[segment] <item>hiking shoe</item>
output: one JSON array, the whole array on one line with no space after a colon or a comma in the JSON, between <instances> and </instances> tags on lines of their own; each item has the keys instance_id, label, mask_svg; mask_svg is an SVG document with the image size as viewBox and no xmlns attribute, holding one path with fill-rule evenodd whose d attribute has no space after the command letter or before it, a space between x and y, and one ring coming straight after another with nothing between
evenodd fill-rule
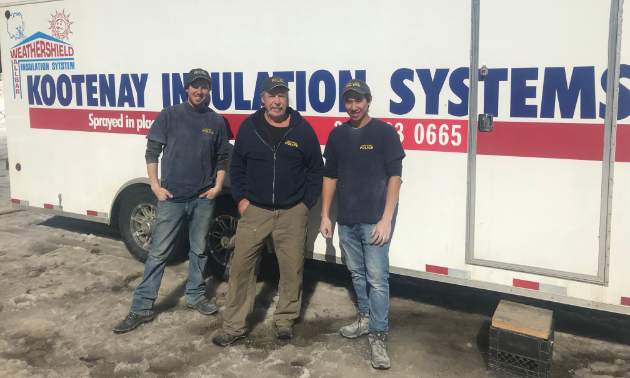
<instances>
[{"instance_id":1,"label":"hiking shoe","mask_svg":"<svg viewBox=\"0 0 630 378\"><path fill-rule=\"evenodd\" d=\"M215 345L222 347L225 347L231 344L237 340L245 338L245 335L240 335L236 336L228 334L224 330L220 329L218 330L217 330L213 336L212 341Z\"/></svg>"},{"instance_id":2,"label":"hiking shoe","mask_svg":"<svg viewBox=\"0 0 630 378\"><path fill-rule=\"evenodd\" d=\"M128 332L136 328L143 323L152 321L156 316L153 314L145 316L130 312L122 321L115 326L113 332L119 334Z\"/></svg>"},{"instance_id":3,"label":"hiking shoe","mask_svg":"<svg viewBox=\"0 0 630 378\"><path fill-rule=\"evenodd\" d=\"M197 303L193 305L194 304L187 303L187 307L190 308L196 309L198 311L202 314L206 315L210 315L214 314L218 312L218 308L216 305L206 298L203 298L202 300Z\"/></svg>"},{"instance_id":4,"label":"hiking shoe","mask_svg":"<svg viewBox=\"0 0 630 378\"><path fill-rule=\"evenodd\" d=\"M368 336L368 343L370 348L371 356L371 363L373 368L385 370L390 368L390 360L388 355L386 346L385 341L387 334L383 332L376 333L370 333Z\"/></svg>"},{"instance_id":5,"label":"hiking shoe","mask_svg":"<svg viewBox=\"0 0 630 378\"><path fill-rule=\"evenodd\" d=\"M347 326L342 327L339 331L341 335L347 338L352 339L368 334L369 322L369 314L365 314L358 310L357 318L354 322Z\"/></svg>"},{"instance_id":6,"label":"hiking shoe","mask_svg":"<svg viewBox=\"0 0 630 378\"><path fill-rule=\"evenodd\" d=\"M291 339L293 335L293 331L292 326L282 326L276 325L276 337L280 340L286 340Z\"/></svg>"}]
</instances>

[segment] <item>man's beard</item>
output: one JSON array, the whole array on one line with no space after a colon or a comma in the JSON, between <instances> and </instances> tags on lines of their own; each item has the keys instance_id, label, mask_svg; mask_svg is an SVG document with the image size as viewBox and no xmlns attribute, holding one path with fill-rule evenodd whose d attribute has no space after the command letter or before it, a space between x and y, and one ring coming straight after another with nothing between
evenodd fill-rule
<instances>
[{"instance_id":1,"label":"man's beard","mask_svg":"<svg viewBox=\"0 0 630 378\"><path fill-rule=\"evenodd\" d=\"M271 108L267 110L267 114L270 118L273 117L277 117L272 114L272 110L275 109L279 109L282 111L280 115L279 116L281 117L285 115L286 113L286 107L280 106L282 107L276 107L272 106Z\"/></svg>"}]
</instances>

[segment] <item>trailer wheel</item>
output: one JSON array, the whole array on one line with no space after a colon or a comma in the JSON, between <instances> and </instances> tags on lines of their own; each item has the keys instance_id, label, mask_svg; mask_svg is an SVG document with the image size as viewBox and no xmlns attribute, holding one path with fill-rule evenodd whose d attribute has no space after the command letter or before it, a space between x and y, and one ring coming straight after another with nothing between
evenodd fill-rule
<instances>
[{"instance_id":1,"label":"trailer wheel","mask_svg":"<svg viewBox=\"0 0 630 378\"><path fill-rule=\"evenodd\" d=\"M231 263L234 250L234 241L238 220L230 215L220 215L212 220L207 239L208 245L208 250L210 254L208 261L208 267L209 271L214 277L227 282L229 278L229 270Z\"/></svg>"},{"instance_id":2,"label":"trailer wheel","mask_svg":"<svg viewBox=\"0 0 630 378\"><path fill-rule=\"evenodd\" d=\"M153 192L148 188L144 187L131 193L122 201L119 219L119 226L122 239L132 256L141 262L146 262L152 243L151 236L155 220L157 205L157 199ZM175 252L172 256L179 255L179 252L186 249L186 245L188 231L185 224L180 231L175 243Z\"/></svg>"},{"instance_id":3,"label":"trailer wheel","mask_svg":"<svg viewBox=\"0 0 630 378\"><path fill-rule=\"evenodd\" d=\"M208 260L208 268L211 275L225 282L229 281L229 272L233 256L235 244L234 243L238 221L236 218L230 215L220 215L212 220L207 240L210 257ZM255 274L258 276L262 259L265 251L272 252L273 246L270 236L262 248L263 250L258 259L256 265Z\"/></svg>"}]
</instances>

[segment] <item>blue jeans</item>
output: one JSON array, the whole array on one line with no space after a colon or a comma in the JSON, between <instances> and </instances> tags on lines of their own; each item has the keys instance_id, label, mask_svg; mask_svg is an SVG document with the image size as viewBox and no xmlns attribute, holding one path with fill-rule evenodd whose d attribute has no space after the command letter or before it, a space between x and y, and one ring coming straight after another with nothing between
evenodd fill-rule
<instances>
[{"instance_id":1,"label":"blue jeans","mask_svg":"<svg viewBox=\"0 0 630 378\"><path fill-rule=\"evenodd\" d=\"M191 201L182 203L176 203L168 201L158 201L155 223L152 232L152 246L145 267L142 281L135 290L130 311L137 314L146 316L152 314L153 305L158 293L166 264L174 250L175 242L185 218L189 223L189 238L190 242L189 261L189 274L186 286L186 298L188 303L195 304L205 298L205 289L206 283L203 276L208 257L205 253L206 247L206 239L209 229L215 203L214 199L198 198Z\"/></svg>"},{"instance_id":2,"label":"blue jeans","mask_svg":"<svg viewBox=\"0 0 630 378\"><path fill-rule=\"evenodd\" d=\"M388 332L389 288L389 242L381 246L370 244L372 231L376 224L357 224L352 226L339 224L338 229L341 246L346 258L346 264L351 273L353 284L357 297L358 306L360 311L369 315L369 332Z\"/></svg>"}]
</instances>

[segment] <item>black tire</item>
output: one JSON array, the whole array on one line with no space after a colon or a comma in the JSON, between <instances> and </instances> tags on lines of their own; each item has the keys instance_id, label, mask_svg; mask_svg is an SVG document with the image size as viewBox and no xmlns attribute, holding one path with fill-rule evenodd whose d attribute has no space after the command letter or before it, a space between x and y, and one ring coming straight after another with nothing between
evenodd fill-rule
<instances>
[{"instance_id":1,"label":"black tire","mask_svg":"<svg viewBox=\"0 0 630 378\"><path fill-rule=\"evenodd\" d=\"M226 266L220 263L210 254L208 257L207 271L210 275L219 280L226 282L228 282L229 278L229 266Z\"/></svg>"},{"instance_id":2,"label":"black tire","mask_svg":"<svg viewBox=\"0 0 630 378\"><path fill-rule=\"evenodd\" d=\"M122 200L119 218L119 227L122 239L126 247L133 257L142 263L146 262L151 246L150 236L153 226L153 221L155 217L155 211L157 207L157 199L155 195L148 186L146 187L141 187L130 193ZM171 260L176 256L180 257L187 252L188 231L186 223L182 228L175 242L175 253L172 254ZM139 222L144 219L147 222Z\"/></svg>"},{"instance_id":3,"label":"black tire","mask_svg":"<svg viewBox=\"0 0 630 378\"><path fill-rule=\"evenodd\" d=\"M229 281L229 270L231 266L231 259L233 250L223 248L219 240L221 236L217 235L213 239L213 232L223 232L223 236L230 236L235 234L237 224L240 217L237 210L237 206L229 195L222 195L217 198L215 211L208 236L208 253L209 257L207 267L207 272L214 277L225 282ZM257 262L256 269L257 277L261 266L261 260L267 260L263 256L268 254L267 252L273 253L273 248L271 240L268 240L262 248L263 250ZM222 222L225 227L217 227L218 222Z\"/></svg>"},{"instance_id":4,"label":"black tire","mask_svg":"<svg viewBox=\"0 0 630 378\"><path fill-rule=\"evenodd\" d=\"M227 283L229 279L229 272L232 260L232 254L230 253L225 260L218 261L210 251L209 255L207 269L212 276ZM267 268L270 266L273 268L269 269L274 272L278 271L277 262L274 252L268 253L271 250L270 237L263 247L256 264L255 274L259 279L263 276L258 272L261 272L261 264ZM267 274L264 275L266 278ZM265 269L266 274L267 269Z\"/></svg>"},{"instance_id":5,"label":"black tire","mask_svg":"<svg viewBox=\"0 0 630 378\"><path fill-rule=\"evenodd\" d=\"M209 274L218 279L227 282L229 277L229 264L226 269L225 261L218 261L213 254L213 249L217 244L219 240L213 240L212 233L217 220L223 216L229 216L237 219L238 217L237 205L233 200L230 194L225 194L217 197L215 201L215 207L212 221L207 239L207 244L208 262L206 266L206 274Z\"/></svg>"}]
</instances>

